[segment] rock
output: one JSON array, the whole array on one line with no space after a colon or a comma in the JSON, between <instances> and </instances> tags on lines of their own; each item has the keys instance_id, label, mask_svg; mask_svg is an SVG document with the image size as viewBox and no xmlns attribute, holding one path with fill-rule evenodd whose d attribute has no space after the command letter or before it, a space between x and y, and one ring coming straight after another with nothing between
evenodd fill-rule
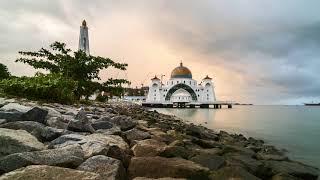
<instances>
[{"instance_id":1,"label":"rock","mask_svg":"<svg viewBox=\"0 0 320 180\"><path fill-rule=\"evenodd\" d=\"M211 176L211 179L224 180L229 180L233 179L240 180L259 180L259 178L251 174L242 168L237 166L235 167L227 167L220 169L219 170L214 172Z\"/></svg>"},{"instance_id":2,"label":"rock","mask_svg":"<svg viewBox=\"0 0 320 180\"><path fill-rule=\"evenodd\" d=\"M147 132L139 130L135 128L132 129L125 132L124 133L125 136L128 141L129 141L132 145L133 141L138 140L150 139L151 137L151 135Z\"/></svg>"},{"instance_id":3,"label":"rock","mask_svg":"<svg viewBox=\"0 0 320 180\"><path fill-rule=\"evenodd\" d=\"M0 119L0 125L3 124L5 124L7 121L4 119Z\"/></svg>"},{"instance_id":4,"label":"rock","mask_svg":"<svg viewBox=\"0 0 320 180\"><path fill-rule=\"evenodd\" d=\"M288 160L288 157L283 155L273 154L269 154L261 152L259 152L256 154L256 158L259 160L272 160L281 161Z\"/></svg>"},{"instance_id":5,"label":"rock","mask_svg":"<svg viewBox=\"0 0 320 180\"><path fill-rule=\"evenodd\" d=\"M59 148L67 146L73 144L80 144L85 154L85 158L87 158L98 155L104 155L118 159L122 161L126 168L128 164L130 159L130 153L128 144L119 136L113 135L104 135L100 133L97 133L86 136L75 134L70 134L61 136L50 143L49 147L52 148Z\"/></svg>"},{"instance_id":6,"label":"rock","mask_svg":"<svg viewBox=\"0 0 320 180\"><path fill-rule=\"evenodd\" d=\"M245 155L237 154L228 154L227 156L226 154L227 161L227 165L232 166L240 166L244 168L249 171L249 172L254 174L258 173L258 172L262 167L263 163L257 160Z\"/></svg>"},{"instance_id":7,"label":"rock","mask_svg":"<svg viewBox=\"0 0 320 180\"><path fill-rule=\"evenodd\" d=\"M241 147L230 145L226 145L228 146L224 146L222 152L223 154L232 153L236 153L249 156L250 157L254 156L255 154L256 153L252 150L248 148Z\"/></svg>"},{"instance_id":8,"label":"rock","mask_svg":"<svg viewBox=\"0 0 320 180\"><path fill-rule=\"evenodd\" d=\"M300 179L290 175L284 174L278 174L274 176L270 179L273 180L300 180Z\"/></svg>"},{"instance_id":9,"label":"rock","mask_svg":"<svg viewBox=\"0 0 320 180\"><path fill-rule=\"evenodd\" d=\"M201 126L191 125L189 125L186 129L186 134L189 135L202 139L218 140L216 139L218 139L217 135L212 132L211 132L207 129Z\"/></svg>"},{"instance_id":10,"label":"rock","mask_svg":"<svg viewBox=\"0 0 320 180\"><path fill-rule=\"evenodd\" d=\"M192 138L192 142L202 147L203 148L210 148L223 147L221 146L223 145L218 142L210 140L205 140L196 138Z\"/></svg>"},{"instance_id":11,"label":"rock","mask_svg":"<svg viewBox=\"0 0 320 180\"><path fill-rule=\"evenodd\" d=\"M25 130L37 138L38 140L43 141L51 141L62 135L65 132L61 129L57 129L49 127L47 127L40 123L32 121L19 121L15 122L11 122L4 124L0 125L0 128L4 128L18 130L18 129L23 130Z\"/></svg>"},{"instance_id":12,"label":"rock","mask_svg":"<svg viewBox=\"0 0 320 180\"><path fill-rule=\"evenodd\" d=\"M32 165L27 167L16 170L3 175L0 178L0 180L18 180L16 179L23 180L57 180L61 179L66 180L75 180L73 179L82 180L101 180L101 178L99 174L88 172L71 169L58 167L42 165Z\"/></svg>"},{"instance_id":13,"label":"rock","mask_svg":"<svg viewBox=\"0 0 320 180\"><path fill-rule=\"evenodd\" d=\"M86 113L83 109L78 112L78 113L75 117L75 119L71 120L68 125L68 130L69 130L77 132L87 132L94 133L95 131L95 130L91 125L88 118L87 119Z\"/></svg>"},{"instance_id":14,"label":"rock","mask_svg":"<svg viewBox=\"0 0 320 180\"><path fill-rule=\"evenodd\" d=\"M131 129L134 128L137 124L137 123L133 121L131 117L120 115L122 116L116 116L110 119L109 122L113 123L114 125L119 126L122 131L126 131Z\"/></svg>"},{"instance_id":15,"label":"rock","mask_svg":"<svg viewBox=\"0 0 320 180\"><path fill-rule=\"evenodd\" d=\"M39 151L30 152L16 153L6 156L0 159L0 171L5 172L13 171L13 170L30 165L47 165L67 167L72 167L74 168L80 165L83 161L84 155L82 150L80 146L78 145L72 145L74 146L69 146L64 148Z\"/></svg>"},{"instance_id":16,"label":"rock","mask_svg":"<svg viewBox=\"0 0 320 180\"><path fill-rule=\"evenodd\" d=\"M160 156L169 158L172 157L180 157L185 159L189 159L191 157L195 154L193 150L182 146L169 145L171 146L166 146L163 151L158 155Z\"/></svg>"},{"instance_id":17,"label":"rock","mask_svg":"<svg viewBox=\"0 0 320 180\"><path fill-rule=\"evenodd\" d=\"M132 180L187 180L184 178L173 178L169 177L161 178L151 178L141 177L137 177Z\"/></svg>"},{"instance_id":18,"label":"rock","mask_svg":"<svg viewBox=\"0 0 320 180\"><path fill-rule=\"evenodd\" d=\"M0 111L0 119L4 119L9 122L13 121L17 121L21 120L22 113L17 111L11 112L4 111Z\"/></svg>"},{"instance_id":19,"label":"rock","mask_svg":"<svg viewBox=\"0 0 320 180\"><path fill-rule=\"evenodd\" d=\"M80 165L77 169L79 170L93 172L99 174L100 174L102 179L115 180L122 180L126 179L126 172L120 160L101 155L97 155L99 156L94 156L88 159Z\"/></svg>"},{"instance_id":20,"label":"rock","mask_svg":"<svg viewBox=\"0 0 320 180\"><path fill-rule=\"evenodd\" d=\"M205 168L191 161L186 160L179 158L173 158L153 157L135 157L131 159L128 171L130 178L139 177L158 178L167 177L184 178L203 179L208 177L208 168Z\"/></svg>"},{"instance_id":21,"label":"rock","mask_svg":"<svg viewBox=\"0 0 320 180\"><path fill-rule=\"evenodd\" d=\"M264 170L264 175L272 176L280 173L284 174L288 174L302 179L306 179L315 180L318 178L319 174L319 169L296 162L282 161L266 161L263 168Z\"/></svg>"},{"instance_id":22,"label":"rock","mask_svg":"<svg viewBox=\"0 0 320 180\"><path fill-rule=\"evenodd\" d=\"M69 120L66 119L62 117L49 117L48 119L47 117L46 124L46 125L54 128L61 129L67 129L69 121Z\"/></svg>"},{"instance_id":23,"label":"rock","mask_svg":"<svg viewBox=\"0 0 320 180\"><path fill-rule=\"evenodd\" d=\"M109 129L113 127L113 124L107 121L97 121L91 124L92 126L95 130L102 129Z\"/></svg>"},{"instance_id":24,"label":"rock","mask_svg":"<svg viewBox=\"0 0 320 180\"><path fill-rule=\"evenodd\" d=\"M33 108L26 106L16 103L10 103L8 104L7 104L0 108L1 111L8 111L12 112L17 111L23 113L25 113Z\"/></svg>"},{"instance_id":25,"label":"rock","mask_svg":"<svg viewBox=\"0 0 320 180\"><path fill-rule=\"evenodd\" d=\"M138 141L132 148L134 155L139 157L142 156L158 156L164 149L166 145L165 143L157 141L158 140L150 139L145 139L147 140Z\"/></svg>"},{"instance_id":26,"label":"rock","mask_svg":"<svg viewBox=\"0 0 320 180\"><path fill-rule=\"evenodd\" d=\"M22 130L14 130L2 128L0 128L0 157L6 155L8 155L14 153L24 152L42 150L46 147L33 136L26 131Z\"/></svg>"},{"instance_id":27,"label":"rock","mask_svg":"<svg viewBox=\"0 0 320 180\"><path fill-rule=\"evenodd\" d=\"M191 158L190 160L201 165L210 169L211 170L216 170L222 167L225 163L225 161L223 157L222 156L206 154L200 154L202 155L197 155Z\"/></svg>"},{"instance_id":28,"label":"rock","mask_svg":"<svg viewBox=\"0 0 320 180\"><path fill-rule=\"evenodd\" d=\"M44 124L45 124L45 120L48 113L48 111L40 108L39 107L35 107L33 108L27 112L23 114L22 113L21 120L26 121L33 121L38 122Z\"/></svg>"}]
</instances>

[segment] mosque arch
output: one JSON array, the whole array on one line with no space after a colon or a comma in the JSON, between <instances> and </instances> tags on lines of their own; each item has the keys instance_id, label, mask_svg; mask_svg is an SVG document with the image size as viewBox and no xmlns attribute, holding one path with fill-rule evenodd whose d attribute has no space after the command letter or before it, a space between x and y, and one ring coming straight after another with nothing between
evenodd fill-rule
<instances>
[{"instance_id":1,"label":"mosque arch","mask_svg":"<svg viewBox=\"0 0 320 180\"><path fill-rule=\"evenodd\" d=\"M180 89L184 89L185 90L190 94L193 101L197 101L197 96L193 89L189 86L185 84L179 83L181 84L177 84L171 88L170 89L166 95L165 99L166 101L170 101L171 97L173 94L175 92Z\"/></svg>"}]
</instances>

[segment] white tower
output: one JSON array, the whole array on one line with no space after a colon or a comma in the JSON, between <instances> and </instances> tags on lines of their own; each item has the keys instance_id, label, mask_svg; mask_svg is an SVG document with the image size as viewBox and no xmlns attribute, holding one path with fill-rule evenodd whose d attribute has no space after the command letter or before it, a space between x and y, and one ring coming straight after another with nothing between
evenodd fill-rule
<instances>
[{"instance_id":1,"label":"white tower","mask_svg":"<svg viewBox=\"0 0 320 180\"><path fill-rule=\"evenodd\" d=\"M80 25L80 29L79 46L79 50L80 50L84 51L88 56L90 54L89 47L89 41L88 28L85 20L83 20L82 25L81 27Z\"/></svg>"}]
</instances>

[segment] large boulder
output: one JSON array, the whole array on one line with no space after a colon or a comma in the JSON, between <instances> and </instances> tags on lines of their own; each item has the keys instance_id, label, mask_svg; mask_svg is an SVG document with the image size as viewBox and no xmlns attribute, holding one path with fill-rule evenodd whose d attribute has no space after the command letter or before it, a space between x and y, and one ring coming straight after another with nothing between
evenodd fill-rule
<instances>
[{"instance_id":1,"label":"large boulder","mask_svg":"<svg viewBox=\"0 0 320 180\"><path fill-rule=\"evenodd\" d=\"M127 143L119 136L113 135L105 135L100 133L96 133L87 136L75 134L70 134L61 136L57 139L53 140L49 146L49 148L59 148L67 146L73 144L80 144L85 154L85 158L88 158L97 155L104 155L112 157L121 160L125 166L127 166L131 157L127 154L130 154L129 147Z\"/></svg>"},{"instance_id":2,"label":"large boulder","mask_svg":"<svg viewBox=\"0 0 320 180\"><path fill-rule=\"evenodd\" d=\"M21 120L21 117L23 113L16 111L12 112L4 111L0 111L0 119L4 119L8 122L15 121L17 121Z\"/></svg>"},{"instance_id":3,"label":"large boulder","mask_svg":"<svg viewBox=\"0 0 320 180\"><path fill-rule=\"evenodd\" d=\"M68 125L68 123L72 120L65 118L67 117L63 117L64 116L60 117L51 117L47 118L46 123L46 125L54 128L61 129L67 129Z\"/></svg>"},{"instance_id":4,"label":"large boulder","mask_svg":"<svg viewBox=\"0 0 320 180\"><path fill-rule=\"evenodd\" d=\"M258 173L258 171L262 168L263 164L263 163L257 160L245 155L235 154L230 154L226 156L227 165L232 166L240 166L244 168L249 171L249 172L254 174Z\"/></svg>"},{"instance_id":5,"label":"large boulder","mask_svg":"<svg viewBox=\"0 0 320 180\"><path fill-rule=\"evenodd\" d=\"M100 180L102 179L99 174L71 169L51 166L41 165L32 165L27 167L16 170L5 174L0 177L0 180L18 180L16 179L23 180L75 180L73 179L80 180Z\"/></svg>"},{"instance_id":6,"label":"large boulder","mask_svg":"<svg viewBox=\"0 0 320 180\"><path fill-rule=\"evenodd\" d=\"M14 130L10 129L0 128L0 157L6 155L8 155L13 153L26 152L31 151L44 150L45 148L44 144L40 142L33 136L31 134L24 130Z\"/></svg>"},{"instance_id":7,"label":"large boulder","mask_svg":"<svg viewBox=\"0 0 320 180\"><path fill-rule=\"evenodd\" d=\"M126 138L130 143L131 144L133 144L134 141L144 140L145 139L150 139L151 137L151 136L148 132L142 131L136 128L134 128L125 132L124 133L124 134Z\"/></svg>"},{"instance_id":8,"label":"large boulder","mask_svg":"<svg viewBox=\"0 0 320 180\"><path fill-rule=\"evenodd\" d=\"M16 169L30 165L47 165L67 167L74 168L78 166L82 163L84 159L84 155L82 150L80 146L78 145L72 145L74 146L69 146L64 148L39 151L29 152L17 153L6 156L0 159L0 172L7 172L12 171Z\"/></svg>"},{"instance_id":9,"label":"large boulder","mask_svg":"<svg viewBox=\"0 0 320 180\"><path fill-rule=\"evenodd\" d=\"M207 129L207 128L200 126L198 126L191 124L187 126L186 130L185 130L187 135L190 135L198 138L203 139L218 140L218 136L212 131Z\"/></svg>"},{"instance_id":10,"label":"large boulder","mask_svg":"<svg viewBox=\"0 0 320 180\"><path fill-rule=\"evenodd\" d=\"M208 177L208 173L209 169L201 166L191 161L186 160L179 158L174 158L152 157L135 157L131 159L128 171L130 178L139 177L158 178L167 177L184 178L203 179Z\"/></svg>"},{"instance_id":11,"label":"large boulder","mask_svg":"<svg viewBox=\"0 0 320 180\"><path fill-rule=\"evenodd\" d=\"M119 126L122 131L126 131L131 129L135 127L137 124L137 122L133 121L133 119L132 118L127 116L121 115L122 116L118 116L112 117L113 118L109 119L109 122L113 123L114 125Z\"/></svg>"},{"instance_id":12,"label":"large boulder","mask_svg":"<svg viewBox=\"0 0 320 180\"><path fill-rule=\"evenodd\" d=\"M44 124L45 124L45 120L48 113L48 111L40 108L39 107L35 107L30 110L23 114L22 113L21 120L26 121L33 121L38 122Z\"/></svg>"},{"instance_id":13,"label":"large boulder","mask_svg":"<svg viewBox=\"0 0 320 180\"><path fill-rule=\"evenodd\" d=\"M165 150L166 144L153 139L145 139L147 140L138 141L132 148L134 155L139 157L142 156L158 156L161 152Z\"/></svg>"},{"instance_id":14,"label":"large boulder","mask_svg":"<svg viewBox=\"0 0 320 180\"><path fill-rule=\"evenodd\" d=\"M69 130L77 132L87 132L94 133L95 131L95 130L91 125L91 124L88 118L87 117L86 113L82 108L75 117L75 119L71 120L68 125L68 130Z\"/></svg>"},{"instance_id":15,"label":"large boulder","mask_svg":"<svg viewBox=\"0 0 320 180\"><path fill-rule=\"evenodd\" d=\"M303 164L298 162L282 161L266 161L264 164L264 168L263 166L264 171L263 175L270 176L275 175L280 173L284 174L288 174L302 179L306 179L315 180L318 178L319 174L319 169L309 166Z\"/></svg>"},{"instance_id":16,"label":"large boulder","mask_svg":"<svg viewBox=\"0 0 320 180\"><path fill-rule=\"evenodd\" d=\"M191 158L190 160L199 164L205 167L207 167L211 170L216 170L220 168L224 165L225 165L225 160L222 156L207 154L199 154L201 155L197 155Z\"/></svg>"},{"instance_id":17,"label":"large boulder","mask_svg":"<svg viewBox=\"0 0 320 180\"><path fill-rule=\"evenodd\" d=\"M99 174L100 174L103 179L114 180L125 180L126 178L126 172L120 160L101 155L97 155L99 156L94 156L88 159L80 165L77 169L79 170L93 172Z\"/></svg>"},{"instance_id":18,"label":"large boulder","mask_svg":"<svg viewBox=\"0 0 320 180\"><path fill-rule=\"evenodd\" d=\"M216 180L214 179L221 180L229 180L233 179L240 180L260 180L259 178L251 174L244 169L240 167L234 166L236 167L227 167L220 169L219 170L214 172L211 176L211 179Z\"/></svg>"},{"instance_id":19,"label":"large boulder","mask_svg":"<svg viewBox=\"0 0 320 180\"><path fill-rule=\"evenodd\" d=\"M62 135L64 132L64 130L62 129L57 129L49 127L46 126L40 123L32 121L19 121L15 122L11 122L4 124L0 124L0 128L4 128L18 130L25 130L30 133L38 139L38 140L43 141L51 141Z\"/></svg>"}]
</instances>

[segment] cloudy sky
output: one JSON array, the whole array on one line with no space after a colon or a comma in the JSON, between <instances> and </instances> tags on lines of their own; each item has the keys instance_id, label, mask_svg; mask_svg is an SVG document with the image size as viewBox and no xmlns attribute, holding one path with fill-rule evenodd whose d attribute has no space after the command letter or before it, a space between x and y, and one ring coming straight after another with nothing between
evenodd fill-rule
<instances>
[{"instance_id":1,"label":"cloudy sky","mask_svg":"<svg viewBox=\"0 0 320 180\"><path fill-rule=\"evenodd\" d=\"M182 60L185 66L190 68L195 79L200 80L207 74L214 78L218 100L232 100L246 103L265 104L298 104L320 99L320 0L255 0L204 0L198 1L190 0L45 0L0 0L0 62L6 64L13 75L32 75L35 71L26 65L14 63L18 50L35 50L44 47L55 41L65 42L76 51L78 47L79 27L82 20L86 19L89 27L90 45L91 54L108 57L120 62L125 62L129 64L127 72L120 72L113 70L102 71L101 76L105 80L109 77L116 77L127 78L132 82L132 86L138 86L149 83L151 76L165 74L165 79L169 78L171 70Z\"/></svg>"}]
</instances>

